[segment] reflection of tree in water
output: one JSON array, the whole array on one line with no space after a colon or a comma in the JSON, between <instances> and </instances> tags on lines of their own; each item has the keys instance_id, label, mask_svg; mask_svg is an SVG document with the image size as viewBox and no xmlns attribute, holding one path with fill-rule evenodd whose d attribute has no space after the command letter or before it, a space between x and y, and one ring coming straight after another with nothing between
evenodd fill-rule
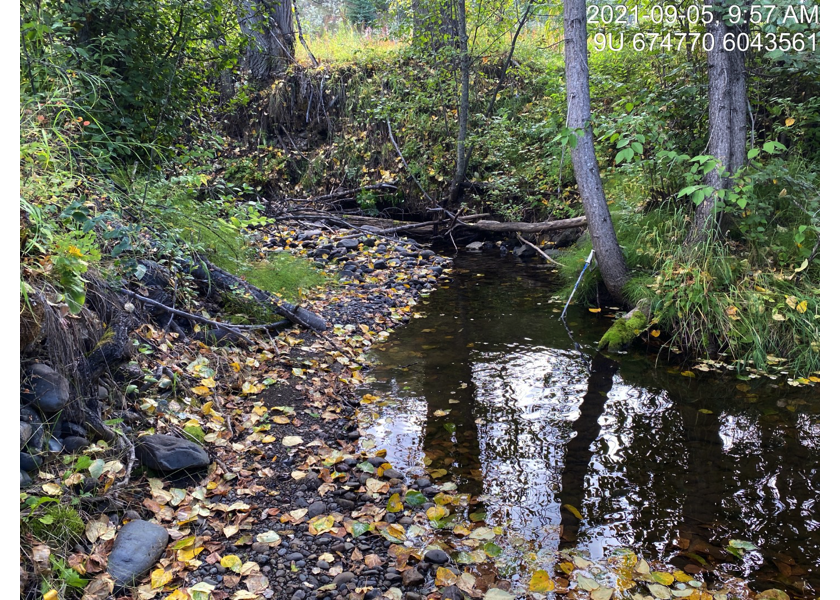
<instances>
[{"instance_id":1,"label":"reflection of tree in water","mask_svg":"<svg viewBox=\"0 0 840 600\"><path fill-rule=\"evenodd\" d=\"M585 519L578 544L595 552L628 545L687 569L696 557L730 562L729 570L737 573L739 562L722 550L729 539L746 539L760 546L765 560L755 577L793 584L805 575L816 586L817 572L805 573L801 565L818 565L819 547L813 530L818 527L818 417L795 405L774 408L777 397L791 398L791 390L771 391L763 386L750 404L744 393L736 392L733 378L706 376L696 379L681 377L639 355L622 355L620 377L616 377L617 363L600 355L592 359L588 377L576 354L562 349L567 335L554 315L534 305L548 298L539 285L535 294L513 280L511 273L495 274L488 269L480 279L474 272L453 279L449 289L440 290L428 310L443 312L413 321L402 333L391 364L416 362L398 380L413 387L417 424L425 419L422 449L434 460L431 468L445 468L462 480L459 490L492 495L488 507L496 523L511 522L511 530L530 535L544 525L565 527L567 539L573 539L579 524L572 512L559 509L565 503L582 512ZM451 411L447 416L435 416L435 411Z\"/></svg>"}]
</instances>

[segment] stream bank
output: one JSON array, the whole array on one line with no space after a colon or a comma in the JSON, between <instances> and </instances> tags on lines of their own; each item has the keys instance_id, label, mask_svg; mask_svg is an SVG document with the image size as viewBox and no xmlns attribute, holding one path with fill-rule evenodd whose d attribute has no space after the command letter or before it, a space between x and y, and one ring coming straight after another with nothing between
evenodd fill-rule
<instances>
[{"instance_id":1,"label":"stream bank","mask_svg":"<svg viewBox=\"0 0 840 600\"><path fill-rule=\"evenodd\" d=\"M263 252L290 251L319 261L338 284L309 294L307 307L323 316L332 326L324 335L294 327L241 345L188 343L149 325L137 332L144 351L137 356L136 369L146 374L165 364L178 378L159 377L143 393L129 397L141 419L122 426L127 436L151 431L196 440L208 454L209 470L164 476L146 468L131 471L117 458L95 477L78 459L102 455L109 448L100 442L77 451L69 470L51 462L26 492L69 500L78 475L93 479L94 505L84 500L85 535L62 560L90 580L85 598L132 597L116 588L107 567L124 527L133 521L161 524L166 533L166 547L137 577L134 598L222 598L367 599L386 597L394 600L551 597L603 598L623 590L657 597L756 598L739 578L712 579L626 552L613 556L597 556L554 545L555 570L534 562L520 564L526 571L509 570L493 559L506 556L514 532L487 510L486 500L457 463L448 477L447 446L437 443L442 454L419 466L404 461L399 444L387 443L369 429L372 409L382 406L370 378L368 350L413 329L434 342L435 332L424 331L439 296L487 280L490 294L478 303L462 306L463 324L491 309L509 317L540 304L548 273L513 261L498 274L485 263L481 272L453 270L449 260L411 242L348 237L356 232L277 227L265 230ZM504 319L479 328L502 344L524 335L522 324ZM455 370L467 365L445 348L464 348L444 338L439 348L421 348L420 354L438 350L442 362ZM510 273L537 294L504 292ZM555 340L557 331L538 325L532 334ZM129 475L132 486L119 490L113 482ZM571 321L573 327L590 325L583 313ZM441 328L463 338L463 328ZM575 349L564 351L578 361L583 357ZM531 546L535 555L544 557L544 547ZM410 328L398 331L393 328L407 321Z\"/></svg>"}]
</instances>

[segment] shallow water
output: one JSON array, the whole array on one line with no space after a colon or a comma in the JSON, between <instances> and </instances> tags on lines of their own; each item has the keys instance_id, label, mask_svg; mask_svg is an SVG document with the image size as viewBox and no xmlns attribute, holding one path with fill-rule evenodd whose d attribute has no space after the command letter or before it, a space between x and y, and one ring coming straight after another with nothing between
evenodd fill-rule
<instances>
[{"instance_id":1,"label":"shallow water","mask_svg":"<svg viewBox=\"0 0 840 600\"><path fill-rule=\"evenodd\" d=\"M364 429L396 468L415 474L425 468L446 470L434 483L456 482L459 491L480 495L488 524L504 526L509 543L499 561L509 561L511 578L526 555L544 565L559 548L578 547L598 560L623 547L688 570L707 567L714 575L744 577L754 589L781 587L794 597L815 598L819 591L819 389L788 387L783 380L740 380L732 374L702 373L693 378L681 375L681 368L638 350L612 359L595 354L594 345L611 321L576 306L567 314L568 332L559 318L563 304L549 302L557 287L556 275L539 266L464 254L456 257L452 279L415 308L418 316L370 354L377 364L364 391L382 399L363 407ZM757 547L741 561L724 550L731 539L749 541Z\"/></svg>"}]
</instances>

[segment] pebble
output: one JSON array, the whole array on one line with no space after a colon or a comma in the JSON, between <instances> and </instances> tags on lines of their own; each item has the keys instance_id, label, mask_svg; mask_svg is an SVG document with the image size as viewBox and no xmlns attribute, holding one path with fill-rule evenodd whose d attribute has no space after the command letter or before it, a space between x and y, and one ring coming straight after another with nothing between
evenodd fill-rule
<instances>
[{"instance_id":1,"label":"pebble","mask_svg":"<svg viewBox=\"0 0 840 600\"><path fill-rule=\"evenodd\" d=\"M346 584L355 579L355 575L351 572L347 571L339 574L333 579L333 583L338 586L342 584Z\"/></svg>"},{"instance_id":2,"label":"pebble","mask_svg":"<svg viewBox=\"0 0 840 600\"><path fill-rule=\"evenodd\" d=\"M417 586L422 585L425 579L423 574L418 571L415 567L412 567L403 572L402 577L404 587L413 587Z\"/></svg>"},{"instance_id":3,"label":"pebble","mask_svg":"<svg viewBox=\"0 0 840 600\"><path fill-rule=\"evenodd\" d=\"M312 517L318 516L323 514L326 512L327 508L324 502L320 501L316 501L309 505L308 512L309 516Z\"/></svg>"}]
</instances>

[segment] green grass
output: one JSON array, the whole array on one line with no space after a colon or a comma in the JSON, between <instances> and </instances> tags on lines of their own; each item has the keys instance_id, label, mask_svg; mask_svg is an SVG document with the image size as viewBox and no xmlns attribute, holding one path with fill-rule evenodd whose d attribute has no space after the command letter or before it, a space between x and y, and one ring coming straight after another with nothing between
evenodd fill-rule
<instances>
[{"instance_id":1,"label":"green grass","mask_svg":"<svg viewBox=\"0 0 840 600\"><path fill-rule=\"evenodd\" d=\"M712 241L691 249L683 246L691 214L689 210L662 206L646 212L637 211L631 201L613 204L613 221L632 276L624 290L631 305L642 299L650 299L653 319L675 346L692 355L702 358L723 356L743 369L754 369L761 372L781 372L791 377L803 377L819 371L820 299L818 267L797 274L791 269L774 268L766 250L761 263L756 247L729 242ZM556 260L562 264L558 297L568 297L592 246L587 239L562 253ZM587 273L576 293L576 302L586 302L594 298L599 276L596 270ZM775 236L767 242L768 248L782 242Z\"/></svg>"},{"instance_id":2,"label":"green grass","mask_svg":"<svg viewBox=\"0 0 840 600\"><path fill-rule=\"evenodd\" d=\"M395 55L404 44L397 40L383 38L377 31L368 37L351 26L342 26L337 32L324 34L319 36L307 36L306 41L312 53L320 63L329 63L338 65L361 62L374 59L382 59ZM298 41L296 56L301 63L307 66L313 66L309 56L302 44Z\"/></svg>"}]
</instances>

